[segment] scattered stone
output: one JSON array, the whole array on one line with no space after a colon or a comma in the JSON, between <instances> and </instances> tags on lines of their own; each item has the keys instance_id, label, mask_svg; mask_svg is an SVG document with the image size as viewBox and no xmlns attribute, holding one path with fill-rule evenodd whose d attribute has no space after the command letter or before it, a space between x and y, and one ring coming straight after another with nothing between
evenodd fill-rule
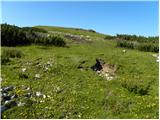
<instances>
[{"instance_id":1,"label":"scattered stone","mask_svg":"<svg viewBox=\"0 0 160 120\"><path fill-rule=\"evenodd\" d=\"M50 98L52 96L47 95L47 98Z\"/></svg>"},{"instance_id":2,"label":"scattered stone","mask_svg":"<svg viewBox=\"0 0 160 120\"><path fill-rule=\"evenodd\" d=\"M2 93L2 97L8 96L7 95L7 93Z\"/></svg>"},{"instance_id":3,"label":"scattered stone","mask_svg":"<svg viewBox=\"0 0 160 120\"><path fill-rule=\"evenodd\" d=\"M11 96L11 99L18 98L18 96L19 95L15 94Z\"/></svg>"},{"instance_id":4,"label":"scattered stone","mask_svg":"<svg viewBox=\"0 0 160 120\"><path fill-rule=\"evenodd\" d=\"M5 105L9 103L11 101L7 100L4 102Z\"/></svg>"},{"instance_id":5,"label":"scattered stone","mask_svg":"<svg viewBox=\"0 0 160 120\"><path fill-rule=\"evenodd\" d=\"M159 62L159 56L158 54L156 62Z\"/></svg>"},{"instance_id":6,"label":"scattered stone","mask_svg":"<svg viewBox=\"0 0 160 120\"><path fill-rule=\"evenodd\" d=\"M22 68L22 72L25 72L26 70L26 68Z\"/></svg>"},{"instance_id":7,"label":"scattered stone","mask_svg":"<svg viewBox=\"0 0 160 120\"><path fill-rule=\"evenodd\" d=\"M40 74L35 74L35 78L38 79L40 79Z\"/></svg>"},{"instance_id":8,"label":"scattered stone","mask_svg":"<svg viewBox=\"0 0 160 120\"><path fill-rule=\"evenodd\" d=\"M81 115L79 113L78 117L81 118Z\"/></svg>"},{"instance_id":9,"label":"scattered stone","mask_svg":"<svg viewBox=\"0 0 160 120\"><path fill-rule=\"evenodd\" d=\"M90 36L85 36L88 38L90 38Z\"/></svg>"},{"instance_id":10,"label":"scattered stone","mask_svg":"<svg viewBox=\"0 0 160 120\"><path fill-rule=\"evenodd\" d=\"M49 60L47 63L47 65L53 66L52 65L52 64Z\"/></svg>"},{"instance_id":11,"label":"scattered stone","mask_svg":"<svg viewBox=\"0 0 160 120\"><path fill-rule=\"evenodd\" d=\"M91 69L97 72L100 76L104 77L108 80L112 80L114 77L112 76L114 76L117 69L116 65L106 64L103 60L99 59L96 59L96 64L95 65L91 67Z\"/></svg>"},{"instance_id":12,"label":"scattered stone","mask_svg":"<svg viewBox=\"0 0 160 120\"><path fill-rule=\"evenodd\" d=\"M5 92L12 91L14 87L13 86L9 86L7 87L6 87L2 90Z\"/></svg>"},{"instance_id":13,"label":"scattered stone","mask_svg":"<svg viewBox=\"0 0 160 120\"><path fill-rule=\"evenodd\" d=\"M126 50L124 48L123 53L126 53Z\"/></svg>"},{"instance_id":14,"label":"scattered stone","mask_svg":"<svg viewBox=\"0 0 160 120\"><path fill-rule=\"evenodd\" d=\"M28 88L27 86L26 90L30 90L29 86Z\"/></svg>"},{"instance_id":15,"label":"scattered stone","mask_svg":"<svg viewBox=\"0 0 160 120\"><path fill-rule=\"evenodd\" d=\"M47 71L49 69L46 65L45 67L45 71Z\"/></svg>"},{"instance_id":16,"label":"scattered stone","mask_svg":"<svg viewBox=\"0 0 160 120\"><path fill-rule=\"evenodd\" d=\"M152 54L153 57L158 57L158 54Z\"/></svg>"},{"instance_id":17,"label":"scattered stone","mask_svg":"<svg viewBox=\"0 0 160 120\"><path fill-rule=\"evenodd\" d=\"M24 106L26 104L21 102L20 102L16 105L18 106L21 107L19 106Z\"/></svg>"},{"instance_id":18,"label":"scattered stone","mask_svg":"<svg viewBox=\"0 0 160 120\"><path fill-rule=\"evenodd\" d=\"M1 92L4 90L1 88L0 91Z\"/></svg>"},{"instance_id":19,"label":"scattered stone","mask_svg":"<svg viewBox=\"0 0 160 120\"><path fill-rule=\"evenodd\" d=\"M43 95L43 98L46 98L46 95Z\"/></svg>"},{"instance_id":20,"label":"scattered stone","mask_svg":"<svg viewBox=\"0 0 160 120\"><path fill-rule=\"evenodd\" d=\"M44 95L40 92L36 92L36 96L39 97L43 96Z\"/></svg>"},{"instance_id":21,"label":"scattered stone","mask_svg":"<svg viewBox=\"0 0 160 120\"><path fill-rule=\"evenodd\" d=\"M43 103L44 101L45 100L41 100L40 103Z\"/></svg>"}]
</instances>

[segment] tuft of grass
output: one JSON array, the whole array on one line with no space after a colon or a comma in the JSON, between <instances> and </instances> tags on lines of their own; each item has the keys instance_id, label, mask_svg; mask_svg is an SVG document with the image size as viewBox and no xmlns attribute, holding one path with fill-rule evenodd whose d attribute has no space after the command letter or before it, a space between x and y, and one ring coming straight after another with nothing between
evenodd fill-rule
<instances>
[{"instance_id":1,"label":"tuft of grass","mask_svg":"<svg viewBox=\"0 0 160 120\"><path fill-rule=\"evenodd\" d=\"M10 47L6 48L2 50L1 59L1 64L5 64L10 61L10 58L21 58L24 54L23 55L22 51L18 50L15 48L8 48Z\"/></svg>"}]
</instances>

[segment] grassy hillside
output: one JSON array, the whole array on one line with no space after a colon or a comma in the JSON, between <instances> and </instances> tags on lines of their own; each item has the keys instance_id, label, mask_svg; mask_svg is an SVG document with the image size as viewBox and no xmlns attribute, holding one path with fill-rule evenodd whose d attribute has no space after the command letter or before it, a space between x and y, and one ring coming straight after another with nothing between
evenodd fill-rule
<instances>
[{"instance_id":1,"label":"grassy hillside","mask_svg":"<svg viewBox=\"0 0 160 120\"><path fill-rule=\"evenodd\" d=\"M105 35L100 33L95 32L97 31L93 32L92 32L88 30L76 28L69 28L59 27L45 26L34 26L37 28L41 28L50 32L56 31L57 32L68 33L76 35L82 35L89 36L95 39L98 38L98 39L103 38L107 35Z\"/></svg>"},{"instance_id":2,"label":"grassy hillside","mask_svg":"<svg viewBox=\"0 0 160 120\"><path fill-rule=\"evenodd\" d=\"M155 53L149 52L144 52L136 50L128 49L120 48L116 47L116 41L112 40L104 40L105 35L84 30L79 30L68 28L37 26L39 28L43 28L48 31L48 34L53 34L52 31L59 32L63 35L67 33L79 35L90 36L90 42L78 44L72 44L73 41L67 41L67 47L46 46L34 45L18 47L13 48L20 51L24 54L20 57L12 57L9 62L1 65L2 87L9 86L14 86L14 89L8 93L10 94L15 94L19 97L13 99L18 105L6 110L2 113L2 118L24 118L66 118L95 118L99 119L116 118L158 118L159 114L158 93L158 63L156 60ZM100 58L107 63L116 65L118 67L116 74L112 80L108 80L91 69L91 68L96 62L96 58ZM10 47L2 47L2 53L7 49L14 49ZM77 68L82 63L82 69Z\"/></svg>"}]
</instances>

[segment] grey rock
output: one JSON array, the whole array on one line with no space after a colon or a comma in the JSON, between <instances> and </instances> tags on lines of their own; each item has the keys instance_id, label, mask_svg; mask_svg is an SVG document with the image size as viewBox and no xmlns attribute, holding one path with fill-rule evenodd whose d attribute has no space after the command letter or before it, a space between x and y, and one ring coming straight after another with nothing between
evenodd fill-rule
<instances>
[{"instance_id":1,"label":"grey rock","mask_svg":"<svg viewBox=\"0 0 160 120\"><path fill-rule=\"evenodd\" d=\"M14 87L12 86L7 86L9 87L5 87L3 90L4 92L11 91L12 91Z\"/></svg>"},{"instance_id":2,"label":"grey rock","mask_svg":"<svg viewBox=\"0 0 160 120\"><path fill-rule=\"evenodd\" d=\"M38 97L42 97L44 95L40 92L36 92L36 96Z\"/></svg>"},{"instance_id":3,"label":"grey rock","mask_svg":"<svg viewBox=\"0 0 160 120\"><path fill-rule=\"evenodd\" d=\"M8 96L7 95L7 93L2 93L2 97Z\"/></svg>"},{"instance_id":4,"label":"grey rock","mask_svg":"<svg viewBox=\"0 0 160 120\"><path fill-rule=\"evenodd\" d=\"M35 74L35 78L38 79L40 79L40 74Z\"/></svg>"},{"instance_id":5,"label":"grey rock","mask_svg":"<svg viewBox=\"0 0 160 120\"><path fill-rule=\"evenodd\" d=\"M18 98L18 96L19 95L15 94L11 96L11 99Z\"/></svg>"},{"instance_id":6,"label":"grey rock","mask_svg":"<svg viewBox=\"0 0 160 120\"><path fill-rule=\"evenodd\" d=\"M7 100L4 102L5 105L9 103L11 101Z\"/></svg>"},{"instance_id":7,"label":"grey rock","mask_svg":"<svg viewBox=\"0 0 160 120\"><path fill-rule=\"evenodd\" d=\"M24 106L26 104L21 102L20 102L16 105L19 106Z\"/></svg>"},{"instance_id":8,"label":"grey rock","mask_svg":"<svg viewBox=\"0 0 160 120\"><path fill-rule=\"evenodd\" d=\"M26 68L22 68L22 72L25 72L26 70Z\"/></svg>"}]
</instances>

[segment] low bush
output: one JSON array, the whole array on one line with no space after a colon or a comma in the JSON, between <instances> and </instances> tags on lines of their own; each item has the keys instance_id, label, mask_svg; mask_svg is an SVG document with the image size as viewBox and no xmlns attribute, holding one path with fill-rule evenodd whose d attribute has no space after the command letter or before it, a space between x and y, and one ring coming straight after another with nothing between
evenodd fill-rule
<instances>
[{"instance_id":1,"label":"low bush","mask_svg":"<svg viewBox=\"0 0 160 120\"><path fill-rule=\"evenodd\" d=\"M127 41L117 41L117 47L120 47L133 49L137 49L141 51L150 52L154 52L158 53L159 51L159 45L154 43L142 43Z\"/></svg>"},{"instance_id":2,"label":"low bush","mask_svg":"<svg viewBox=\"0 0 160 120\"><path fill-rule=\"evenodd\" d=\"M64 40L65 39L59 36L50 36L48 37L42 37L38 39L35 39L34 44L45 45L53 45L57 46L64 47L66 44Z\"/></svg>"},{"instance_id":3,"label":"low bush","mask_svg":"<svg viewBox=\"0 0 160 120\"><path fill-rule=\"evenodd\" d=\"M158 43L159 41L159 37L158 36L152 37L148 37L133 35L121 34L117 34L116 38L120 40L132 41L136 41L142 43L147 43L145 42L150 43Z\"/></svg>"},{"instance_id":4,"label":"low bush","mask_svg":"<svg viewBox=\"0 0 160 120\"><path fill-rule=\"evenodd\" d=\"M24 55L23 54L21 51L14 48L5 48L2 52L2 57L7 58L7 57L10 58L20 58Z\"/></svg>"},{"instance_id":5,"label":"low bush","mask_svg":"<svg viewBox=\"0 0 160 120\"><path fill-rule=\"evenodd\" d=\"M21 28L16 26L5 24L1 24L1 28L2 30L1 35L2 33L1 41L1 45L4 46L10 46L27 45L33 44L50 45L61 46L61 47L65 46L65 42L64 38L63 38L59 36L49 36L51 35L47 34L47 31L43 30L43 29L27 27Z\"/></svg>"},{"instance_id":6,"label":"low bush","mask_svg":"<svg viewBox=\"0 0 160 120\"><path fill-rule=\"evenodd\" d=\"M117 44L118 47L121 47L134 49L134 43L125 41L118 41Z\"/></svg>"},{"instance_id":7,"label":"low bush","mask_svg":"<svg viewBox=\"0 0 160 120\"><path fill-rule=\"evenodd\" d=\"M117 38L114 36L107 35L107 37L106 35L104 39L108 39L109 40Z\"/></svg>"},{"instance_id":8,"label":"low bush","mask_svg":"<svg viewBox=\"0 0 160 120\"><path fill-rule=\"evenodd\" d=\"M146 44L141 44L138 46L138 50L142 51L151 52L157 52L158 54L159 50L159 46L155 44L150 44L144 43Z\"/></svg>"},{"instance_id":9,"label":"low bush","mask_svg":"<svg viewBox=\"0 0 160 120\"><path fill-rule=\"evenodd\" d=\"M25 32L20 28L16 26L5 24L1 24L1 45L4 46L12 46L23 45L27 45L31 44L31 42L28 38L27 40L26 33L27 32Z\"/></svg>"},{"instance_id":10,"label":"low bush","mask_svg":"<svg viewBox=\"0 0 160 120\"><path fill-rule=\"evenodd\" d=\"M90 32L96 33L96 31L92 29L87 30Z\"/></svg>"}]
</instances>

